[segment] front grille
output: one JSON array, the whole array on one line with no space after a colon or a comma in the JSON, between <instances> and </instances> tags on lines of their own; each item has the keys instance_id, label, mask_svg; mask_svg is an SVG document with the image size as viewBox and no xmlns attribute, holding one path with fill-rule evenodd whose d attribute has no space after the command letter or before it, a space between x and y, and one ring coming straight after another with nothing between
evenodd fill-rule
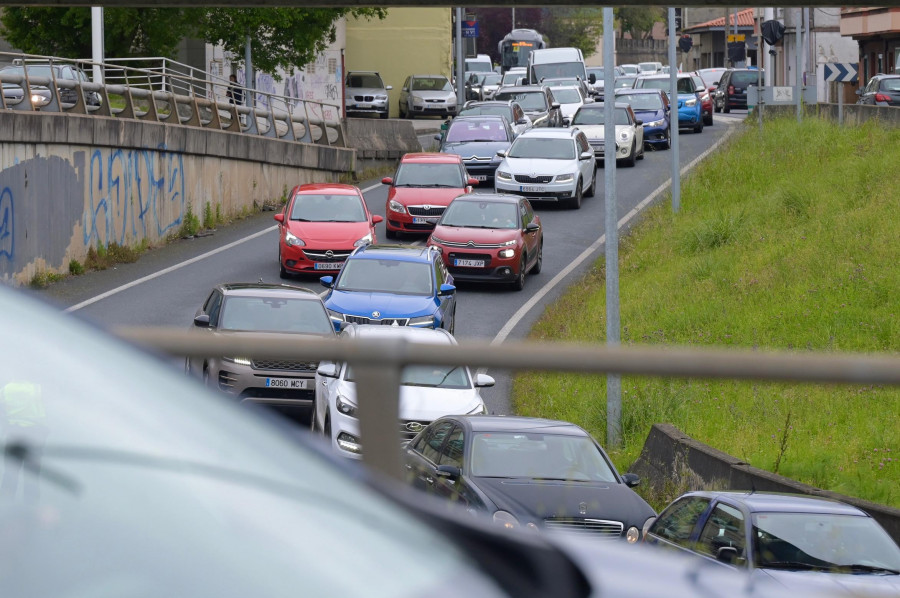
<instances>
[{"instance_id":1,"label":"front grille","mask_svg":"<svg viewBox=\"0 0 900 598\"><path fill-rule=\"evenodd\" d=\"M420 217L438 217L442 215L445 210L444 206L427 206L427 210L425 206L408 206L407 209L410 215Z\"/></svg>"},{"instance_id":2,"label":"front grille","mask_svg":"<svg viewBox=\"0 0 900 598\"><path fill-rule=\"evenodd\" d=\"M535 176L521 175L515 175L515 180L520 183L535 184L545 184L550 183L553 177L546 175Z\"/></svg>"},{"instance_id":3,"label":"front grille","mask_svg":"<svg viewBox=\"0 0 900 598\"><path fill-rule=\"evenodd\" d=\"M581 518L553 517L544 520L544 525L548 530L569 532L585 534L611 539L621 538L624 527L623 522L605 520Z\"/></svg>"},{"instance_id":4,"label":"front grille","mask_svg":"<svg viewBox=\"0 0 900 598\"><path fill-rule=\"evenodd\" d=\"M605 146L605 140L603 139L591 139L590 141L589 139L589 144L596 147L597 146L601 147L601 148Z\"/></svg>"},{"instance_id":5,"label":"front grille","mask_svg":"<svg viewBox=\"0 0 900 598\"><path fill-rule=\"evenodd\" d=\"M426 102L429 103L445 103L445 100L441 99L426 99Z\"/></svg>"},{"instance_id":6,"label":"front grille","mask_svg":"<svg viewBox=\"0 0 900 598\"><path fill-rule=\"evenodd\" d=\"M410 223L403 225L405 229L413 231L430 231L435 228L435 224L416 224Z\"/></svg>"},{"instance_id":7,"label":"front grille","mask_svg":"<svg viewBox=\"0 0 900 598\"><path fill-rule=\"evenodd\" d=\"M329 250L305 249L302 251L310 260L324 262L341 262L345 261L351 252L346 250L336 251L331 251L332 255L328 256L326 252Z\"/></svg>"},{"instance_id":8,"label":"front grille","mask_svg":"<svg viewBox=\"0 0 900 598\"><path fill-rule=\"evenodd\" d=\"M307 402L315 400L315 389L286 389L280 388L250 387L241 392L240 399L288 399Z\"/></svg>"},{"instance_id":9,"label":"front grille","mask_svg":"<svg viewBox=\"0 0 900 598\"><path fill-rule=\"evenodd\" d=\"M478 163L482 162L485 163L489 163L494 159L490 156L486 157L472 156L467 158L463 158L463 161L468 164L470 162Z\"/></svg>"},{"instance_id":10,"label":"front grille","mask_svg":"<svg viewBox=\"0 0 900 598\"><path fill-rule=\"evenodd\" d=\"M441 240L441 244L450 247L468 248L477 249L490 249L503 247L505 245L499 244L479 243L475 243L471 241L467 242L454 242Z\"/></svg>"},{"instance_id":11,"label":"front grille","mask_svg":"<svg viewBox=\"0 0 900 598\"><path fill-rule=\"evenodd\" d=\"M401 420L399 424L399 428L401 440L408 441L415 437L422 429L431 423L430 421L420 420Z\"/></svg>"},{"instance_id":12,"label":"front grille","mask_svg":"<svg viewBox=\"0 0 900 598\"><path fill-rule=\"evenodd\" d=\"M460 253L452 252L448 254L449 262L452 266L454 259L479 260L483 260L489 265L491 261L492 257L490 254L468 253Z\"/></svg>"},{"instance_id":13,"label":"front grille","mask_svg":"<svg viewBox=\"0 0 900 598\"><path fill-rule=\"evenodd\" d=\"M395 318L373 319L366 317L350 315L345 315L345 320L349 323L380 325L392 325L405 326L408 324L409 318Z\"/></svg>"},{"instance_id":14,"label":"front grille","mask_svg":"<svg viewBox=\"0 0 900 598\"><path fill-rule=\"evenodd\" d=\"M354 96L354 99L359 102L370 102L374 101L374 96L370 95L362 96L364 95L356 95L358 96Z\"/></svg>"},{"instance_id":15,"label":"front grille","mask_svg":"<svg viewBox=\"0 0 900 598\"><path fill-rule=\"evenodd\" d=\"M275 370L297 372L315 372L318 367L318 362L308 362L268 359L263 360L251 360L251 368L259 370Z\"/></svg>"}]
</instances>

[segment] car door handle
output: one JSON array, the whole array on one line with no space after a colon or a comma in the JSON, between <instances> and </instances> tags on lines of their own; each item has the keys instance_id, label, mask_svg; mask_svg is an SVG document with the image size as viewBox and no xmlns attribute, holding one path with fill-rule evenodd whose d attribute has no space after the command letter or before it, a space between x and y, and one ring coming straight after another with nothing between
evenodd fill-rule
<instances>
[{"instance_id":1,"label":"car door handle","mask_svg":"<svg viewBox=\"0 0 900 598\"><path fill-rule=\"evenodd\" d=\"M434 482L434 478L430 476L426 475L425 479L426 483L431 484L435 483Z\"/></svg>"},{"instance_id":2,"label":"car door handle","mask_svg":"<svg viewBox=\"0 0 900 598\"><path fill-rule=\"evenodd\" d=\"M405 464L404 467L408 470L412 470L412 466L409 464Z\"/></svg>"}]
</instances>

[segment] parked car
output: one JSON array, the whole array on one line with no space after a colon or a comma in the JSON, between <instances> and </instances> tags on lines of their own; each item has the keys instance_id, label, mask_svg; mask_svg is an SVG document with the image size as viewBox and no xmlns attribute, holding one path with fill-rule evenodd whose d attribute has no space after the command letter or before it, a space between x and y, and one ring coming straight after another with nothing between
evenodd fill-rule
<instances>
[{"instance_id":1,"label":"parked car","mask_svg":"<svg viewBox=\"0 0 900 598\"><path fill-rule=\"evenodd\" d=\"M864 104L882 106L900 106L900 75L879 74L872 77L867 84L862 90L856 90L859 97L857 104Z\"/></svg>"},{"instance_id":2,"label":"parked car","mask_svg":"<svg viewBox=\"0 0 900 598\"><path fill-rule=\"evenodd\" d=\"M348 116L352 114L376 114L382 119L388 118L389 113L388 94L393 86L385 85L379 73L372 71L352 71L347 74L345 85L345 110Z\"/></svg>"},{"instance_id":3,"label":"parked car","mask_svg":"<svg viewBox=\"0 0 900 598\"><path fill-rule=\"evenodd\" d=\"M334 183L296 185L291 192L289 200L282 211L274 216L279 228L279 243L278 260L280 278L287 278L294 274L338 270L355 247L376 242L375 224L383 222L382 216L370 214L360 189L354 186Z\"/></svg>"},{"instance_id":4,"label":"parked car","mask_svg":"<svg viewBox=\"0 0 900 598\"><path fill-rule=\"evenodd\" d=\"M325 276L321 278L321 284L329 289L324 297L324 302L335 329L339 331L345 323L408 326L426 328L444 328L452 333L455 327L456 300L453 279L442 262L440 252L428 247L396 245L370 245L357 249L346 261L342 269L335 277Z\"/></svg>"},{"instance_id":5,"label":"parked car","mask_svg":"<svg viewBox=\"0 0 900 598\"><path fill-rule=\"evenodd\" d=\"M444 136L436 135L435 139L441 142L439 151L443 153L457 154L461 157L469 175L480 183L493 180L496 169L501 160L496 152L508 149L516 137L509 122L504 116L484 115L459 117L451 121Z\"/></svg>"},{"instance_id":6,"label":"parked car","mask_svg":"<svg viewBox=\"0 0 900 598\"><path fill-rule=\"evenodd\" d=\"M400 118L415 118L416 116L441 115L445 117L456 114L458 110L456 92L447 77L442 75L412 75L406 79L401 90L399 101Z\"/></svg>"},{"instance_id":7,"label":"parked car","mask_svg":"<svg viewBox=\"0 0 900 598\"><path fill-rule=\"evenodd\" d=\"M562 115L564 125L567 126L571 123L571 119L580 106L594 102L592 98L588 97L580 86L555 86L551 88L555 98L560 105L560 111Z\"/></svg>"},{"instance_id":8,"label":"parked car","mask_svg":"<svg viewBox=\"0 0 900 598\"><path fill-rule=\"evenodd\" d=\"M900 596L900 549L880 525L869 515L856 507L824 497L756 492L690 492L678 498L662 511L657 519L645 527L645 543L696 556L711 564L749 572L752 581L772 579L800 595L845 596Z\"/></svg>"},{"instance_id":9,"label":"parked car","mask_svg":"<svg viewBox=\"0 0 900 598\"><path fill-rule=\"evenodd\" d=\"M504 117L508 120L513 131L516 136L529 129L533 126L530 118L516 101L493 101L467 102L459 112L459 116L499 115Z\"/></svg>"},{"instance_id":10,"label":"parked car","mask_svg":"<svg viewBox=\"0 0 900 598\"><path fill-rule=\"evenodd\" d=\"M670 109L668 97L662 90L654 89L623 89L616 91L616 102L626 102L631 106L635 119L642 121L643 139L645 146L661 149L669 149L671 142Z\"/></svg>"},{"instance_id":11,"label":"parked car","mask_svg":"<svg viewBox=\"0 0 900 598\"><path fill-rule=\"evenodd\" d=\"M713 111L714 113L712 94L708 91L703 79L695 72L690 74L697 89L701 89L704 91L697 91L700 101L704 124L706 126L712 126L714 123Z\"/></svg>"},{"instance_id":12,"label":"parked car","mask_svg":"<svg viewBox=\"0 0 900 598\"><path fill-rule=\"evenodd\" d=\"M445 209L455 197L471 192L473 186L479 182L469 176L461 159L457 154L435 153L408 153L403 156L393 177L382 178L382 184L390 185L386 202L386 236L391 239L397 238L401 232L430 232Z\"/></svg>"},{"instance_id":13,"label":"parked car","mask_svg":"<svg viewBox=\"0 0 900 598\"><path fill-rule=\"evenodd\" d=\"M630 105L624 102L616 102L614 112L616 134L616 164L623 163L628 166L633 167L638 159L643 159L644 153L644 134L642 121L636 117ZM573 126L578 128L587 139L591 151L597 159L605 160L605 113L604 102L581 107L573 119Z\"/></svg>"},{"instance_id":14,"label":"parked car","mask_svg":"<svg viewBox=\"0 0 900 598\"><path fill-rule=\"evenodd\" d=\"M639 75L643 76L652 75L656 74L661 73L663 66L661 62L642 62L638 63Z\"/></svg>"},{"instance_id":15,"label":"parked car","mask_svg":"<svg viewBox=\"0 0 900 598\"><path fill-rule=\"evenodd\" d=\"M531 86L503 87L495 94L494 99L501 101L516 101L530 117L535 127L563 127L563 122L558 103L549 87L535 85Z\"/></svg>"},{"instance_id":16,"label":"parked car","mask_svg":"<svg viewBox=\"0 0 900 598\"><path fill-rule=\"evenodd\" d=\"M495 188L497 192L521 195L532 200L555 201L574 209L580 208L583 196L593 197L596 187L596 167L595 156L584 133L577 128L561 129L533 129L519 136L508 151L502 153L503 160L497 170Z\"/></svg>"},{"instance_id":17,"label":"parked car","mask_svg":"<svg viewBox=\"0 0 900 598\"><path fill-rule=\"evenodd\" d=\"M510 283L516 290L524 289L526 273L539 274L542 267L543 233L539 218L526 198L505 194L473 194L457 197L445 211L427 243L440 250L444 263L455 281L494 282Z\"/></svg>"},{"instance_id":18,"label":"parked car","mask_svg":"<svg viewBox=\"0 0 900 598\"><path fill-rule=\"evenodd\" d=\"M49 104L51 95L50 86L53 81L66 81L70 84L83 84L91 81L83 70L74 65L65 63L45 63L28 61L27 66L27 74L29 79L38 78L42 83L30 83L33 104L38 107ZM67 106L75 105L78 100L78 90L74 87L57 84L58 96L61 103ZM14 88L24 89L21 84L7 82L3 84L4 96L7 100L24 97L24 93L13 92ZM0 68L0 73L24 78L26 67L20 63ZM99 107L101 103L101 96L95 91L84 90L84 104L89 107ZM49 85L42 82L46 81Z\"/></svg>"},{"instance_id":19,"label":"parked car","mask_svg":"<svg viewBox=\"0 0 900 598\"><path fill-rule=\"evenodd\" d=\"M728 113L733 109L747 109L747 88L751 86L757 86L761 72L756 69L729 69L722 74L714 98L716 111Z\"/></svg>"},{"instance_id":20,"label":"parked car","mask_svg":"<svg viewBox=\"0 0 900 598\"><path fill-rule=\"evenodd\" d=\"M193 320L194 330L224 338L261 333L281 339L286 335L333 337L334 330L321 298L312 291L295 286L258 283L217 284L197 311ZM314 361L252 358L240 355L211 355L185 359L185 369L188 374L198 377L207 386L235 396L241 401L263 404L292 416L306 415L314 397L314 377L318 363Z\"/></svg>"},{"instance_id":21,"label":"parked car","mask_svg":"<svg viewBox=\"0 0 900 598\"><path fill-rule=\"evenodd\" d=\"M700 94L706 90L702 86L698 87L692 76L686 73L678 73L676 82L678 114L678 128L690 128L696 133L701 133L704 126ZM668 96L671 86L671 80L669 76L663 75L640 77L635 81L634 89L642 89L649 88L663 90Z\"/></svg>"},{"instance_id":22,"label":"parked car","mask_svg":"<svg viewBox=\"0 0 900 598\"><path fill-rule=\"evenodd\" d=\"M446 415L461 414L485 414L487 410L480 394L480 388L494 386L494 379L486 374L472 374L468 367L453 366L415 365L405 367L402 372L399 400L399 436L395 439L384 439L380 442L406 442L434 420ZM325 362L319 366L316 376L316 397L311 423L312 431L321 431L337 454L358 460L363 455L358 416L358 401L353 367L346 363ZM422 329L406 327L363 325L352 324L340 333L341 338L349 341L361 339L377 342L400 338L413 342L443 345L455 345L456 341L450 333L441 329Z\"/></svg>"},{"instance_id":23,"label":"parked car","mask_svg":"<svg viewBox=\"0 0 900 598\"><path fill-rule=\"evenodd\" d=\"M405 454L408 482L420 490L461 504L506 529L529 529L552 533L579 533L601 540L619 540L634 544L640 540L642 527L655 516L654 510L631 489L641 481L635 474L619 474L601 446L583 429L571 423L544 419L508 416L447 416L433 422L408 443Z\"/></svg>"}]
</instances>

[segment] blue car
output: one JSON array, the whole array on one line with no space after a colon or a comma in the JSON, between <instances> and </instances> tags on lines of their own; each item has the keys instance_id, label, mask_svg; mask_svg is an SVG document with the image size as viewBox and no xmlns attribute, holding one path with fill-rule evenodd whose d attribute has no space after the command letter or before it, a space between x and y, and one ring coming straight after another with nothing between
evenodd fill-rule
<instances>
[{"instance_id":1,"label":"blue car","mask_svg":"<svg viewBox=\"0 0 900 598\"><path fill-rule=\"evenodd\" d=\"M643 139L645 146L657 149L669 149L671 137L670 120L670 109L668 97L662 90L654 89L618 89L616 93L616 101L630 104L637 119L643 121L644 135Z\"/></svg>"},{"instance_id":2,"label":"blue car","mask_svg":"<svg viewBox=\"0 0 900 598\"><path fill-rule=\"evenodd\" d=\"M407 326L426 328L443 328L452 334L455 327L455 288L452 277L443 264L440 251L435 248L404 245L369 245L355 250L347 259L336 277L325 276L320 279L322 284L330 289L323 299L335 329L339 330L347 323Z\"/></svg>"},{"instance_id":3,"label":"blue car","mask_svg":"<svg viewBox=\"0 0 900 598\"><path fill-rule=\"evenodd\" d=\"M678 122L679 128L691 128L696 133L702 132L704 125L701 101L699 93L705 91L696 87L692 78L688 73L677 75L678 107ZM634 89L660 89L668 95L670 90L670 77L666 75L639 77L635 82Z\"/></svg>"}]
</instances>

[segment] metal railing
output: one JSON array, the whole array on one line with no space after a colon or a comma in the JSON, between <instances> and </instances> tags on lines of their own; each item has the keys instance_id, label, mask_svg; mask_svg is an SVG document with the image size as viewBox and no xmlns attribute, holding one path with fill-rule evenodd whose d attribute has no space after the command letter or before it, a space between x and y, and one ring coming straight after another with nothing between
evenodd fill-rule
<instances>
[{"instance_id":1,"label":"metal railing","mask_svg":"<svg viewBox=\"0 0 900 598\"><path fill-rule=\"evenodd\" d=\"M353 364L358 399L363 458L369 465L397 478L401 473L401 457L397 423L399 416L399 392L402 368L407 365L461 365L519 371L523 370L700 378L724 378L821 383L900 385L900 356L888 355L829 354L641 347L616 347L529 342L505 342L501 348L486 341L461 340L458 345L415 344L402 339L365 340L273 338L250 334L226 338L177 329L157 328L122 328L117 331L123 338L177 356L241 355L246 357L345 362Z\"/></svg>"},{"instance_id":2,"label":"metal railing","mask_svg":"<svg viewBox=\"0 0 900 598\"><path fill-rule=\"evenodd\" d=\"M278 139L342 147L347 146L339 107L236 86L247 99L252 94L257 101L252 106L231 103L224 93L230 82L217 78L211 78L197 69L169 61L153 66L158 59L116 59L112 62L96 63L92 61L0 52L0 64L7 63L0 71L3 93L0 97L0 109L44 111L146 120L192 127L209 128ZM105 84L93 83L84 72L92 70L96 64L104 74ZM49 76L37 76L33 72L38 64L49 66ZM63 78L57 74L65 66L77 73L74 78ZM148 68L131 66L139 60L150 64Z\"/></svg>"}]
</instances>

